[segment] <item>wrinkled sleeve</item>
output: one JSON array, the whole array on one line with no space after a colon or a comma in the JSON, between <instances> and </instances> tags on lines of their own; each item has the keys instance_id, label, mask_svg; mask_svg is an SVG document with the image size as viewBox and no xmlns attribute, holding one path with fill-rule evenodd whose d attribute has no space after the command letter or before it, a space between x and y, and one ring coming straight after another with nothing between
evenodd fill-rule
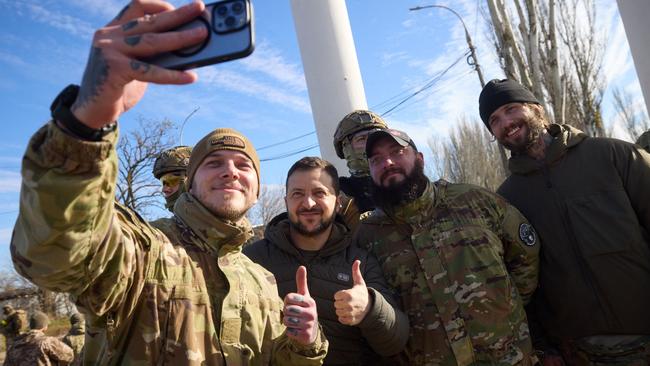
<instances>
[{"instance_id":1,"label":"wrinkled sleeve","mask_svg":"<svg viewBox=\"0 0 650 366\"><path fill-rule=\"evenodd\" d=\"M631 204L635 211L640 224L643 226L646 232L650 232L650 153L631 144L624 143L615 146L615 161L616 167L620 175Z\"/></svg>"},{"instance_id":2,"label":"wrinkled sleeve","mask_svg":"<svg viewBox=\"0 0 650 366\"><path fill-rule=\"evenodd\" d=\"M358 325L361 330L364 337L373 350L381 356L391 356L399 353L404 349L408 340L409 332L409 324L407 315L399 308L397 296L389 287L385 280L379 263L374 254L368 253L363 274L367 286L372 300L372 307L366 316Z\"/></svg>"},{"instance_id":3,"label":"wrinkled sleeve","mask_svg":"<svg viewBox=\"0 0 650 366\"><path fill-rule=\"evenodd\" d=\"M22 183L20 197L20 210L11 242L11 253L15 268L19 273L39 286L54 291L72 293L90 312L100 315L122 302L136 272L136 234L123 230L114 206L114 194L117 171L117 161L115 147L117 132L107 135L103 141L95 142L83 141L68 135L52 122L48 122L31 138L22 162Z\"/></svg>"},{"instance_id":4,"label":"wrinkled sleeve","mask_svg":"<svg viewBox=\"0 0 650 366\"><path fill-rule=\"evenodd\" d=\"M51 337L48 340L45 351L50 359L55 361L59 364L66 365L71 363L74 359L74 353L71 347L62 342L55 338Z\"/></svg>"},{"instance_id":5,"label":"wrinkled sleeve","mask_svg":"<svg viewBox=\"0 0 650 366\"><path fill-rule=\"evenodd\" d=\"M499 200L503 206L504 213L501 228L501 238L504 248L504 260L507 268L518 290L524 304L528 304L538 284L539 260L539 256L540 242L539 237L532 226L524 216L513 206L507 203L499 196Z\"/></svg>"}]
</instances>

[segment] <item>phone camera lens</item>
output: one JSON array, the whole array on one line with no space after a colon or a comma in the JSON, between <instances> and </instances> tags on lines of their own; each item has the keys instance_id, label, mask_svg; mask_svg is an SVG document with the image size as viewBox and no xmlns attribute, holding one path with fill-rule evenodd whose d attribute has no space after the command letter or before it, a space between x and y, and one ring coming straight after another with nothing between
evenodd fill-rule
<instances>
[{"instance_id":1,"label":"phone camera lens","mask_svg":"<svg viewBox=\"0 0 650 366\"><path fill-rule=\"evenodd\" d=\"M236 22L237 22L236 18L232 16L228 16L225 20L225 23L227 27L231 27L235 26Z\"/></svg>"},{"instance_id":2,"label":"phone camera lens","mask_svg":"<svg viewBox=\"0 0 650 366\"><path fill-rule=\"evenodd\" d=\"M236 2L232 4L231 10L236 14L240 14L243 12L244 8L244 4L240 2Z\"/></svg>"},{"instance_id":3,"label":"phone camera lens","mask_svg":"<svg viewBox=\"0 0 650 366\"><path fill-rule=\"evenodd\" d=\"M228 10L227 6L223 5L225 6L219 6L221 7L217 8L217 15L221 17L227 16Z\"/></svg>"}]
</instances>

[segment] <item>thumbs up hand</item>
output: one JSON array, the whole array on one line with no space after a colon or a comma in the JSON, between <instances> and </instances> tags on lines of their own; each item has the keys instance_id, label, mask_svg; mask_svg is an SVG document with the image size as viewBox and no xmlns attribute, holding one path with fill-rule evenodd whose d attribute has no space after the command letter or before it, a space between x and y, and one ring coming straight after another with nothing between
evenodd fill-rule
<instances>
[{"instance_id":1,"label":"thumbs up hand","mask_svg":"<svg viewBox=\"0 0 650 366\"><path fill-rule=\"evenodd\" d=\"M360 261L356 259L352 266L353 288L346 290L341 290L335 293L334 298L334 304L338 318L340 323L353 326L358 324L365 318L371 307L368 290L360 270Z\"/></svg>"},{"instance_id":2,"label":"thumbs up hand","mask_svg":"<svg viewBox=\"0 0 650 366\"><path fill-rule=\"evenodd\" d=\"M291 338L304 345L312 344L315 340L319 331L316 303L310 296L307 281L307 272L305 266L300 266L296 273L297 293L287 293L284 299L283 322L287 328L287 335Z\"/></svg>"}]
</instances>

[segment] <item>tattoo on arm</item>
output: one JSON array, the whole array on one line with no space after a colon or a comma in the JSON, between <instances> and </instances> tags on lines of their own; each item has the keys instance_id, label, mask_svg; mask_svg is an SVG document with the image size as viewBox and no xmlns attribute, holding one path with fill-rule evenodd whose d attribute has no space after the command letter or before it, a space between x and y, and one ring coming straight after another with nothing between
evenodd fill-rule
<instances>
[{"instance_id":1,"label":"tattoo on arm","mask_svg":"<svg viewBox=\"0 0 650 366\"><path fill-rule=\"evenodd\" d=\"M130 5L130 3L123 8L122 9L117 15L114 20L120 20L121 18L124 14L129 9Z\"/></svg>"},{"instance_id":2,"label":"tattoo on arm","mask_svg":"<svg viewBox=\"0 0 650 366\"><path fill-rule=\"evenodd\" d=\"M131 60L130 65L133 71L139 71L144 74L145 73L146 73L150 70L151 66L150 64L146 63L136 60Z\"/></svg>"},{"instance_id":3,"label":"tattoo on arm","mask_svg":"<svg viewBox=\"0 0 650 366\"><path fill-rule=\"evenodd\" d=\"M140 42L141 38L141 35L137 35L133 36L129 36L124 38L125 43L131 46L135 46L136 45Z\"/></svg>"},{"instance_id":4,"label":"tattoo on arm","mask_svg":"<svg viewBox=\"0 0 650 366\"><path fill-rule=\"evenodd\" d=\"M138 20L136 19L137 20L132 20L122 25L122 29L123 31L127 31L135 27L139 24Z\"/></svg>"},{"instance_id":5,"label":"tattoo on arm","mask_svg":"<svg viewBox=\"0 0 650 366\"><path fill-rule=\"evenodd\" d=\"M98 96L100 91L108 77L109 70L109 66L102 52L102 48L94 47L91 50L86 69L83 76L80 91L75 106L80 107L90 101L94 100L95 97Z\"/></svg>"}]
</instances>

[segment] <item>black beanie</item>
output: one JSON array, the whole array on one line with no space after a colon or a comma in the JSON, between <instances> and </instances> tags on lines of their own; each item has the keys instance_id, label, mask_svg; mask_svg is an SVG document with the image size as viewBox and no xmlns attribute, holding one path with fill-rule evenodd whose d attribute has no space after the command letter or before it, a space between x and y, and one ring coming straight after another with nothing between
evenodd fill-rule
<instances>
[{"instance_id":1,"label":"black beanie","mask_svg":"<svg viewBox=\"0 0 650 366\"><path fill-rule=\"evenodd\" d=\"M479 96L479 108L480 116L487 128L491 131L489 124L489 118L497 109L506 104L516 102L525 102L541 104L533 94L517 81L506 79L501 80L493 79L485 85Z\"/></svg>"}]
</instances>

